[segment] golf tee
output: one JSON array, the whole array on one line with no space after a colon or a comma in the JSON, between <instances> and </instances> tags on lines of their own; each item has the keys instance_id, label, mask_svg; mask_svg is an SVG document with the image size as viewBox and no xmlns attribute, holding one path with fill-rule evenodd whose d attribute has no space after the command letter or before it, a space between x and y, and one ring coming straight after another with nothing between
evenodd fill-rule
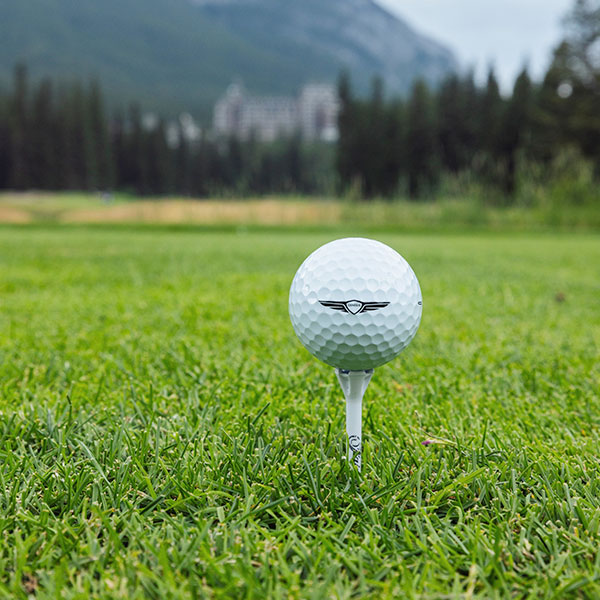
<instances>
[{"instance_id":1,"label":"golf tee","mask_svg":"<svg viewBox=\"0 0 600 600\"><path fill-rule=\"evenodd\" d=\"M360 472L362 460L362 400L374 370L360 371L352 371L336 369L336 373L344 394L346 402L346 421L347 443L347 452L348 460L354 463Z\"/></svg>"},{"instance_id":2,"label":"golf tee","mask_svg":"<svg viewBox=\"0 0 600 600\"><path fill-rule=\"evenodd\" d=\"M360 471L361 467L362 439L362 399L351 399L346 401L346 421L347 443L347 451L348 459L354 463Z\"/></svg>"}]
</instances>

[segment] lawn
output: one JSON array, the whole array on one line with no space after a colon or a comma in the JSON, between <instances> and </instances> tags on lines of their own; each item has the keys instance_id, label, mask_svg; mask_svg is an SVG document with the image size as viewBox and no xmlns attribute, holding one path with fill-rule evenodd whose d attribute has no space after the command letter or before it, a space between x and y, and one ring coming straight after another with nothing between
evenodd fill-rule
<instances>
[{"instance_id":1,"label":"lawn","mask_svg":"<svg viewBox=\"0 0 600 600\"><path fill-rule=\"evenodd\" d=\"M287 316L287 293L295 270L312 249L342 234L341 230L109 228L49 226L0 227L0 597L25 598L429 598L598 598L600 594L600 461L600 242L595 235L370 234L398 249L418 273L424 297L423 321L415 340L399 359L377 370L365 397L363 475L344 462L344 406L333 370L312 358L296 339Z\"/></svg>"},{"instance_id":2,"label":"lawn","mask_svg":"<svg viewBox=\"0 0 600 600\"><path fill-rule=\"evenodd\" d=\"M125 224L231 226L294 226L341 227L355 231L365 227L410 232L416 231L458 232L468 230L511 232L552 232L556 231L594 233L600 232L600 195L586 202L578 202L576 195L545 199L543 203L519 199L511 206L497 205L482 192L478 196L468 192L443 195L434 201L413 202L402 198L361 202L347 198L291 196L254 198L140 198L121 194L107 195L73 192L33 192L0 192L0 223Z\"/></svg>"}]
</instances>

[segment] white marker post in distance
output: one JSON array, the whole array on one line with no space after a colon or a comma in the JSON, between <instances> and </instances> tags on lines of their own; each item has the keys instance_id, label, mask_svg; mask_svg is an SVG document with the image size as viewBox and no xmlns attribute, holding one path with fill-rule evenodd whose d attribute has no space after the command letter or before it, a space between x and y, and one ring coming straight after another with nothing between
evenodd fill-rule
<instances>
[{"instance_id":1,"label":"white marker post in distance","mask_svg":"<svg viewBox=\"0 0 600 600\"><path fill-rule=\"evenodd\" d=\"M418 329L422 312L422 297L418 281L408 262L393 249L377 241L361 238L347 238L331 242L314 251L300 266L291 285L289 299L289 313L293 327L302 344L317 358L334 367L346 400L346 427L348 438L348 458L360 471L362 460L362 429L361 422L362 400L375 368L392 360L410 343Z\"/></svg>"}]
</instances>

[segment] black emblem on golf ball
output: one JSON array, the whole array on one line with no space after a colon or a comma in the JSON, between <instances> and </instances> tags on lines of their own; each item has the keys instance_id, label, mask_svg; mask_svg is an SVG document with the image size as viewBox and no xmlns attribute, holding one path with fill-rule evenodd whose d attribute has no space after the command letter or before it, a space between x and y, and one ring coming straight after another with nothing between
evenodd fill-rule
<instances>
[{"instance_id":1,"label":"black emblem on golf ball","mask_svg":"<svg viewBox=\"0 0 600 600\"><path fill-rule=\"evenodd\" d=\"M351 300L347 301L319 301L321 305L325 306L325 307L355 315L361 313L375 311L387 307L390 302L364 302L357 300Z\"/></svg>"},{"instance_id":2,"label":"black emblem on golf ball","mask_svg":"<svg viewBox=\"0 0 600 600\"><path fill-rule=\"evenodd\" d=\"M355 453L361 451L361 442L360 437L356 435L351 435L353 436L349 436L349 447L351 451Z\"/></svg>"}]
</instances>

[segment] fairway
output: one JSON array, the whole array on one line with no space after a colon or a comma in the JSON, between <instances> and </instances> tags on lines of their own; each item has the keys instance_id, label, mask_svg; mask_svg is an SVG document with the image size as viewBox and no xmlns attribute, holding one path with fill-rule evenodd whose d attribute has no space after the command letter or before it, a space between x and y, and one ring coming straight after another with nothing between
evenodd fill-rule
<instances>
[{"instance_id":1,"label":"fairway","mask_svg":"<svg viewBox=\"0 0 600 600\"><path fill-rule=\"evenodd\" d=\"M369 233L399 251L416 271L423 293L423 317L417 337L398 359L376 371L365 397L363 417L364 452L362 476L345 462L344 403L333 370L312 358L295 337L287 313L287 295L294 272L310 252L327 241L361 231L270 229L196 229L49 226L0 227L0 598L150 598L598 598L600 594L600 446L600 242L595 235L450 235Z\"/></svg>"}]
</instances>

